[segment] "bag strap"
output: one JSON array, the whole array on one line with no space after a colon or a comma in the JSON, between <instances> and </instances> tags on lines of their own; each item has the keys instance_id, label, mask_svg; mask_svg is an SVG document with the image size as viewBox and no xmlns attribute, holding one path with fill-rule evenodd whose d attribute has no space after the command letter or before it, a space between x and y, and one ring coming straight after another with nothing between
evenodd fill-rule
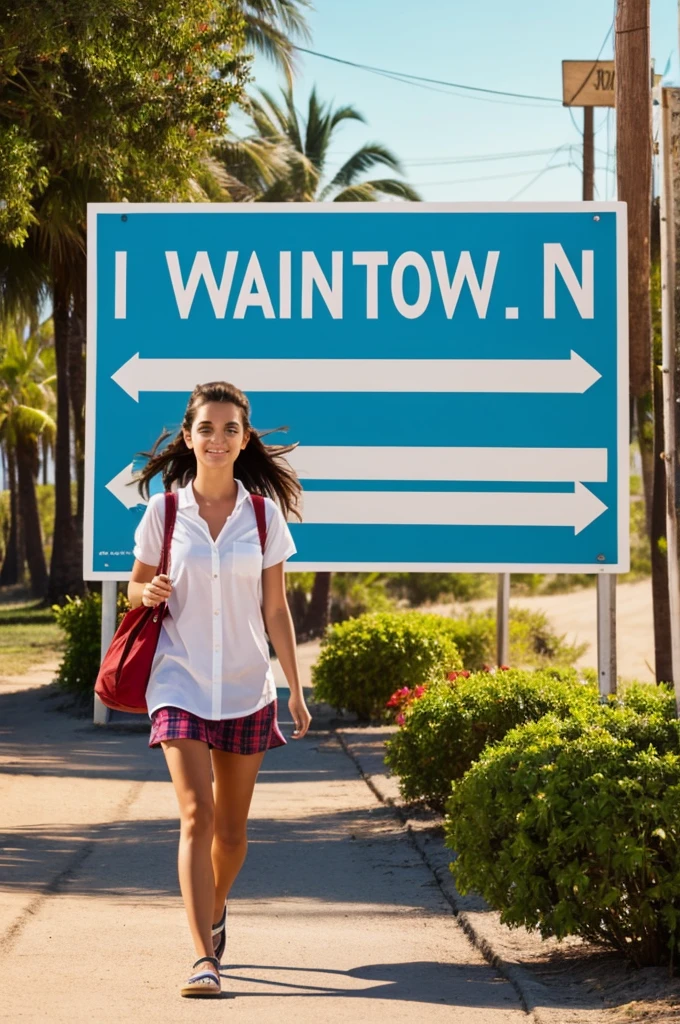
<instances>
[{"instance_id":1,"label":"bag strap","mask_svg":"<svg viewBox=\"0 0 680 1024\"><path fill-rule=\"evenodd\" d=\"M256 518L261 547L264 556L266 540L266 521L265 502L263 496L255 494L250 495Z\"/></svg>"},{"instance_id":2,"label":"bag strap","mask_svg":"<svg viewBox=\"0 0 680 1024\"><path fill-rule=\"evenodd\" d=\"M165 513L163 547L160 562L158 570L158 574L166 574L168 569L170 549L176 518L178 499L177 492L169 491L165 491Z\"/></svg>"}]
</instances>

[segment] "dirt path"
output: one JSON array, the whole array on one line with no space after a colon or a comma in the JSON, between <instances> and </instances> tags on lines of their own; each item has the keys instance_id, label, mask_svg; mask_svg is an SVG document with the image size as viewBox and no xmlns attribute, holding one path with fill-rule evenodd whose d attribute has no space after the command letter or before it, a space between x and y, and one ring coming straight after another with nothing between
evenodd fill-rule
<instances>
[{"instance_id":1,"label":"dirt path","mask_svg":"<svg viewBox=\"0 0 680 1024\"><path fill-rule=\"evenodd\" d=\"M437 883L402 824L375 796L334 734L321 729L296 742L284 700L279 721L289 744L266 754L251 807L248 857L232 891L222 999L197 1002L179 997L178 988L195 960L176 878L177 808L162 752L147 748L147 734L98 730L87 721L56 712L49 688L0 693L0 957L3 962L1 1019L32 1024L137 1024L139 1020L175 1022L222 1019L230 1007L240 1024L270 1020L323 1021L327 1024L409 1024L420 1015L433 1024L520 1024L526 1017L514 989L488 964L465 936Z\"/></svg>"}]
</instances>

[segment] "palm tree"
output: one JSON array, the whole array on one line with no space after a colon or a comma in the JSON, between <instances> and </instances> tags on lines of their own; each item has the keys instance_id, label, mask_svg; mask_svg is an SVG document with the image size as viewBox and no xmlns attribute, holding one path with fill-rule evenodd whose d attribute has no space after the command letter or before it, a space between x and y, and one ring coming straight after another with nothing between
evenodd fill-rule
<instances>
[{"instance_id":1,"label":"palm tree","mask_svg":"<svg viewBox=\"0 0 680 1024\"><path fill-rule=\"evenodd\" d=\"M0 337L2 356L0 360L0 441L5 449L9 471L11 520L8 548L3 566L4 582L10 582L13 574L17 582L22 580L24 555L28 564L32 590L36 597L45 597L48 580L35 486L39 467L39 439L45 436L52 440L56 432L56 424L51 414L55 399L51 386L55 382L42 360L43 353L52 345L52 324L48 320L23 341L23 325L20 320L16 327L7 327ZM10 567L5 573L5 563Z\"/></svg>"},{"instance_id":2,"label":"palm tree","mask_svg":"<svg viewBox=\"0 0 680 1024\"><path fill-rule=\"evenodd\" d=\"M378 143L367 143L354 152L331 177L324 179L333 134L344 121L351 120L365 123L365 119L354 107L347 105L335 109L320 102L314 88L309 98L306 118L302 120L296 111L292 86L281 89L283 102L279 104L266 90L259 90L262 100L250 96L247 108L253 124L253 133L244 139L229 137L218 144L211 167L222 189L235 201L273 202L278 201L310 202L331 200L336 202L365 201L374 202L386 197L417 201L421 196L407 183L391 177L362 180L363 174L380 164L399 174L403 173L399 160L387 147Z\"/></svg>"},{"instance_id":3,"label":"palm tree","mask_svg":"<svg viewBox=\"0 0 680 1024\"><path fill-rule=\"evenodd\" d=\"M0 311L6 316L19 311L27 313L40 307L46 293L51 295L56 376L55 507L54 537L59 539L52 547L48 594L51 603L64 601L64 596L82 594L84 590L82 571L82 527L72 512L71 483L71 408L74 402L69 372L74 344L71 337L75 318L85 307L85 235L87 202L107 198L97 178L77 168L52 176L42 194L33 201L34 219L22 247L0 246ZM76 444L78 455L83 445Z\"/></svg>"}]
</instances>

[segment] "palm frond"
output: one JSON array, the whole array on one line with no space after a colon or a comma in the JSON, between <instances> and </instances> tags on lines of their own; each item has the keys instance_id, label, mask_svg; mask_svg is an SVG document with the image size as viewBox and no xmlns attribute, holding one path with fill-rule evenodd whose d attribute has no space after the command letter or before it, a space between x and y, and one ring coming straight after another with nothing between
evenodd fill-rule
<instances>
[{"instance_id":1,"label":"palm frond","mask_svg":"<svg viewBox=\"0 0 680 1024\"><path fill-rule=\"evenodd\" d=\"M50 439L56 435L56 424L54 419L47 413L42 410L23 405L19 405L14 408L12 416L17 434L29 437L39 435L44 432Z\"/></svg>"},{"instance_id":2,"label":"palm frond","mask_svg":"<svg viewBox=\"0 0 680 1024\"><path fill-rule=\"evenodd\" d=\"M309 98L305 134L305 153L322 172L330 138L330 129L329 118L325 111L323 104L319 102L315 88L313 88Z\"/></svg>"},{"instance_id":3,"label":"palm frond","mask_svg":"<svg viewBox=\"0 0 680 1024\"><path fill-rule=\"evenodd\" d=\"M298 38L308 42L312 37L305 16L304 9L312 9L309 0L247 0L244 4L245 39L247 45L267 57L276 65L284 71L287 82L292 85L292 80L298 66L293 39Z\"/></svg>"},{"instance_id":4,"label":"palm frond","mask_svg":"<svg viewBox=\"0 0 680 1024\"><path fill-rule=\"evenodd\" d=\"M287 112L287 129L286 133L292 144L299 153L305 153L303 138L299 116L295 106L292 86L290 85L285 89L281 89L285 103Z\"/></svg>"},{"instance_id":5,"label":"palm frond","mask_svg":"<svg viewBox=\"0 0 680 1024\"><path fill-rule=\"evenodd\" d=\"M252 48L267 57L283 71L288 82L292 82L295 73L298 69L298 64L291 41L286 34L264 19L253 15L244 14L246 47Z\"/></svg>"},{"instance_id":6,"label":"palm frond","mask_svg":"<svg viewBox=\"0 0 680 1024\"><path fill-rule=\"evenodd\" d=\"M398 198L404 200L418 202L422 201L421 195L413 188L405 182L394 179L385 179L375 180L375 179L365 183L373 188L377 193Z\"/></svg>"},{"instance_id":7,"label":"palm frond","mask_svg":"<svg viewBox=\"0 0 680 1024\"><path fill-rule=\"evenodd\" d=\"M349 105L336 109L331 117L330 124L331 131L337 127L343 120L355 120L362 123L366 123L364 116L353 107Z\"/></svg>"},{"instance_id":8,"label":"palm frond","mask_svg":"<svg viewBox=\"0 0 680 1024\"><path fill-rule=\"evenodd\" d=\"M378 201L378 196L374 188L368 183L353 185L347 187L333 198L333 202L353 202L357 201L364 202L373 202Z\"/></svg>"},{"instance_id":9,"label":"palm frond","mask_svg":"<svg viewBox=\"0 0 680 1024\"><path fill-rule=\"evenodd\" d=\"M313 10L311 0L245 0L246 14L250 8L257 16L265 18L271 21L277 20L283 29L291 35L297 35L307 41L311 40L311 34L302 9Z\"/></svg>"},{"instance_id":10,"label":"palm frond","mask_svg":"<svg viewBox=\"0 0 680 1024\"><path fill-rule=\"evenodd\" d=\"M401 174L401 166L397 158L385 147L376 143L371 143L363 146L348 158L335 175L330 184L335 187L350 185L356 182L357 177L378 164L385 164L395 171Z\"/></svg>"},{"instance_id":11,"label":"palm frond","mask_svg":"<svg viewBox=\"0 0 680 1024\"><path fill-rule=\"evenodd\" d=\"M265 101L266 107L257 100L253 98L253 120L256 128L264 137L273 138L287 137L297 150L302 151L297 115L294 110L291 124L290 110L282 108L277 101L269 91L261 88L259 92ZM286 96L285 91L281 90L285 100Z\"/></svg>"}]
</instances>

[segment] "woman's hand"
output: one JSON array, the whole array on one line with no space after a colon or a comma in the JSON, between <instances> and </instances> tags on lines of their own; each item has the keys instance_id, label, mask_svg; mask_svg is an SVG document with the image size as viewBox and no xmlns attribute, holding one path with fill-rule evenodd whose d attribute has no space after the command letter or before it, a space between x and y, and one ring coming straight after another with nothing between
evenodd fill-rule
<instances>
[{"instance_id":1,"label":"woman's hand","mask_svg":"<svg viewBox=\"0 0 680 1024\"><path fill-rule=\"evenodd\" d=\"M304 736L308 729L312 719L305 702L303 694L291 695L288 702L288 707L295 724L295 728L293 734L293 739L300 739Z\"/></svg>"},{"instance_id":2,"label":"woman's hand","mask_svg":"<svg viewBox=\"0 0 680 1024\"><path fill-rule=\"evenodd\" d=\"M165 574L155 575L150 583L145 584L142 594L142 604L147 607L154 607L163 601L167 600L172 592L172 583L168 575Z\"/></svg>"}]
</instances>

